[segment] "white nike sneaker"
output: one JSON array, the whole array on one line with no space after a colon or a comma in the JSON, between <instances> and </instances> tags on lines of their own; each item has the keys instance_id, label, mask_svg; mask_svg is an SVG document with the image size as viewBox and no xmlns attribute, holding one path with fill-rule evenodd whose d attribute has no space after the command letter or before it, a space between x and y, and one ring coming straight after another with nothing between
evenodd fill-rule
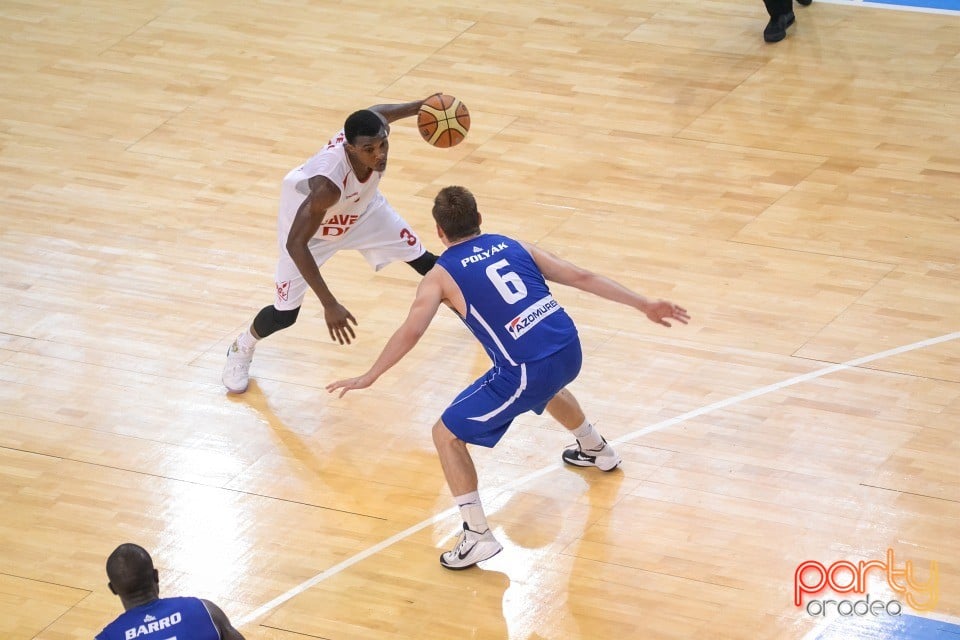
<instances>
[{"instance_id":1,"label":"white nike sneaker","mask_svg":"<svg viewBox=\"0 0 960 640\"><path fill-rule=\"evenodd\" d=\"M452 550L442 553L440 557L440 562L443 567L454 570L465 569L477 563L488 559L499 553L503 548L489 529L482 534L469 529L465 522L462 527L464 530L457 544Z\"/></svg>"},{"instance_id":2,"label":"white nike sneaker","mask_svg":"<svg viewBox=\"0 0 960 640\"><path fill-rule=\"evenodd\" d=\"M227 354L227 361L224 367L222 378L223 383L229 392L237 394L243 393L247 390L249 381L249 369L252 361L254 350L244 350L239 348L236 339L229 348Z\"/></svg>"},{"instance_id":3,"label":"white nike sneaker","mask_svg":"<svg viewBox=\"0 0 960 640\"><path fill-rule=\"evenodd\" d=\"M600 448L589 450L583 450L578 440L575 446L570 447L564 450L562 454L562 458L564 462L575 466L586 467L592 466L604 471L611 471L617 467L621 462L621 458L616 452L604 439Z\"/></svg>"}]
</instances>

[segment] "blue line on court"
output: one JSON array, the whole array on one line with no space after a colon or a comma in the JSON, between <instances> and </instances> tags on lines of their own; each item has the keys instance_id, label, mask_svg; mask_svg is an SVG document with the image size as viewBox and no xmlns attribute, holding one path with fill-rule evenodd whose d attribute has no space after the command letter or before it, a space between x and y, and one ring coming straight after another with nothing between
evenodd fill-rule
<instances>
[{"instance_id":1,"label":"blue line on court","mask_svg":"<svg viewBox=\"0 0 960 640\"><path fill-rule=\"evenodd\" d=\"M960 625L949 622L909 615L876 617L874 618L846 617L838 619L823 630L816 640L960 640Z\"/></svg>"},{"instance_id":2,"label":"blue line on court","mask_svg":"<svg viewBox=\"0 0 960 640\"><path fill-rule=\"evenodd\" d=\"M960 0L864 0L865 5L877 4L903 6L954 11L960 12Z\"/></svg>"}]
</instances>

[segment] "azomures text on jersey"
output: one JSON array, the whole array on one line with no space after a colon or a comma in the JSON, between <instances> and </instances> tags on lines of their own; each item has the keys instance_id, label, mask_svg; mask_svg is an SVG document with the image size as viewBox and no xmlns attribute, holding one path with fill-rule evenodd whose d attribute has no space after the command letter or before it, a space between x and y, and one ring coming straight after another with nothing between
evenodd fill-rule
<instances>
[{"instance_id":1,"label":"azomures text on jersey","mask_svg":"<svg viewBox=\"0 0 960 640\"><path fill-rule=\"evenodd\" d=\"M529 307L516 316L515 318L505 325L506 330L514 339L518 339L522 335L534 327L542 320L553 313L561 309L560 303L551 296L546 296Z\"/></svg>"}]
</instances>

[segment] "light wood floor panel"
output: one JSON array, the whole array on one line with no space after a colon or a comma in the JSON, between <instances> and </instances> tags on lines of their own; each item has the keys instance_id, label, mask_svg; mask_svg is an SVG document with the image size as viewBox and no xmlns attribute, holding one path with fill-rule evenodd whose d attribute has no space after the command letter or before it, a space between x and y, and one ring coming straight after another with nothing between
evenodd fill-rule
<instances>
[{"instance_id":1,"label":"light wood floor panel","mask_svg":"<svg viewBox=\"0 0 960 640\"><path fill-rule=\"evenodd\" d=\"M762 61L752 58L729 57L707 52L677 48L651 47L623 42L617 34L592 34L588 26L573 24L504 25L479 23L457 40L458 47L447 47L413 70L390 88L394 91L420 93L439 82L483 109L496 112L510 111L519 117L532 118L546 126L555 123L582 122L591 124L595 130L621 129L636 133L671 134L690 124L695 118L756 71ZM456 49L467 46L473 53L469 60L456 59ZM477 86L498 86L497 92L474 94Z\"/></svg>"},{"instance_id":2,"label":"light wood floor panel","mask_svg":"<svg viewBox=\"0 0 960 640\"><path fill-rule=\"evenodd\" d=\"M802 560L871 560L894 548L899 560L940 563L940 615L960 616L960 571L953 541L960 537L960 368L957 192L960 104L960 21L941 16L820 3L801 8L785 42L763 44L764 7L725 0L623 2L382 2L52 2L19 0L0 6L0 511L0 636L17 640L87 640L121 610L105 586L104 557L121 541L136 541L154 552L164 594L193 594L217 600L251 640L676 638L800 640L816 622L792 605L792 573ZM455 149L437 150L421 142L412 119L395 123L384 193L433 250L440 251L429 210L438 187L461 183L477 193L487 229L520 237L691 310L693 323L665 331L625 308L565 288L555 292L580 326L586 362L572 390L625 462L611 475L561 467L559 452L573 440L547 416L522 415L498 447L474 452L490 521L506 550L477 570L447 573L436 562L459 530L428 429L461 387L485 371L489 361L453 314L441 312L421 344L371 390L333 399L324 384L367 368L405 312L419 279L403 264L373 273L358 255L336 256L323 274L361 323L353 346L331 345L319 303L308 298L297 325L260 345L247 394L228 397L219 382L223 355L236 334L272 298L277 198L283 174L314 152L354 109L375 103L410 100L440 90L462 97L474 118L469 137ZM827 367L901 348L851 369ZM872 597L893 597L887 584L874 580Z\"/></svg>"},{"instance_id":3,"label":"light wood floor panel","mask_svg":"<svg viewBox=\"0 0 960 640\"><path fill-rule=\"evenodd\" d=\"M823 171L838 174L828 178L815 171L803 185L784 197L736 235L738 241L848 257L887 260L909 263L917 260L949 264L956 258L960 234L956 231L955 186L958 164L945 180L899 171L880 172L860 167L838 170L824 167ZM871 195L867 195L868 185L884 186ZM918 219L923 219L922 227L917 227Z\"/></svg>"},{"instance_id":4,"label":"light wood floor panel","mask_svg":"<svg viewBox=\"0 0 960 640\"><path fill-rule=\"evenodd\" d=\"M91 592L61 585L41 582L6 574L0 574L0 635L9 640L18 640L32 638L40 630L57 621L60 616L79 604Z\"/></svg>"},{"instance_id":5,"label":"light wood floor panel","mask_svg":"<svg viewBox=\"0 0 960 640\"><path fill-rule=\"evenodd\" d=\"M590 122L553 124L545 131L542 121L526 118L516 121L500 133L497 140L479 150L456 168L456 175L480 180L492 197L528 200L533 196L591 209L601 207L623 215L627 210L661 221L669 228L698 212L699 234L716 233L725 229L721 215L755 216L783 196L825 161L823 156L714 144L706 145L685 140L630 132L626 121L608 125L604 119L600 128ZM566 149L565 162L548 171L542 170L542 154L557 148ZM740 226L750 219L741 217Z\"/></svg>"},{"instance_id":6,"label":"light wood floor panel","mask_svg":"<svg viewBox=\"0 0 960 640\"><path fill-rule=\"evenodd\" d=\"M24 480L28 486L16 493L5 492L3 508L14 516L2 526L6 543L4 564L6 572L56 584L72 584L72 575L84 574L94 579L90 589L102 587L103 550L131 537L144 540L164 561L157 564L164 576L164 592L201 591L226 601L266 601L288 589L287 580L303 581L343 558L358 552L388 535L383 520L269 497L222 490L142 472L133 473L108 466L19 452L6 448L2 456L3 477ZM282 560L239 541L258 539L277 521L292 518L299 523L296 531L287 531L270 546L295 552ZM262 575L255 585L246 583L237 576L253 572ZM70 551L66 557L49 554L51 546ZM34 531L31 538L16 537L14 531ZM231 566L232 570L225 573L210 570L215 566ZM110 599L100 616L105 616L116 602ZM113 508L120 503L128 505L126 509ZM170 526L159 524L169 518Z\"/></svg>"}]
</instances>

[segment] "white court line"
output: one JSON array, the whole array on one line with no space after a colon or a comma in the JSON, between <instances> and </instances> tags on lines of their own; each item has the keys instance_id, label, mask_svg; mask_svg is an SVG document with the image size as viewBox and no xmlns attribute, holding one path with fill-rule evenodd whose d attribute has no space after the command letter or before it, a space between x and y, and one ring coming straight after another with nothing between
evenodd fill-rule
<instances>
[{"instance_id":1,"label":"white court line","mask_svg":"<svg viewBox=\"0 0 960 640\"><path fill-rule=\"evenodd\" d=\"M611 441L611 445L627 442L641 436L735 404L785 388L840 371L854 368L867 363L949 341L960 337L960 331L902 346L827 367L753 390L691 411L633 432Z\"/></svg>"},{"instance_id":2,"label":"white court line","mask_svg":"<svg viewBox=\"0 0 960 640\"><path fill-rule=\"evenodd\" d=\"M960 338L960 331L895 348L820 369L734 396L643 428L611 441L611 445L625 443L640 437L741 402L840 371L853 368L871 362ZM380 542L344 560L296 586L266 603L239 619L234 625L240 627L266 614L287 601L325 580L433 524L454 515L458 509L451 507ZM497 489L498 494L515 489L562 467L559 462L516 479Z\"/></svg>"}]
</instances>

